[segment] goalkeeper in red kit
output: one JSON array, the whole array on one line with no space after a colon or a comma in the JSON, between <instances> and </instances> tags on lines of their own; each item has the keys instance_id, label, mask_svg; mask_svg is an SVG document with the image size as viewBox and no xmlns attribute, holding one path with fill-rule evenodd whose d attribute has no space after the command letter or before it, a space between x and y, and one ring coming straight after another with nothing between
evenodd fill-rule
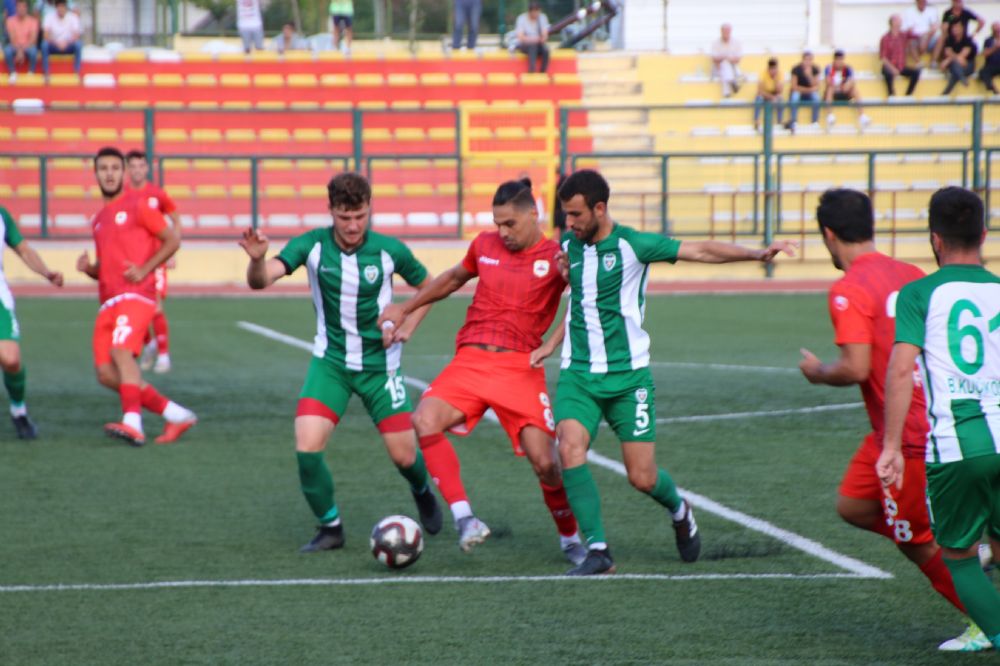
<instances>
[{"instance_id":1,"label":"goalkeeper in red kit","mask_svg":"<svg viewBox=\"0 0 1000 666\"><path fill-rule=\"evenodd\" d=\"M464 436L472 431L488 408L495 412L517 455L527 455L538 478L544 500L557 526L564 555L576 565L587 556L565 493L554 447L554 422L543 369L537 360L552 352L539 355L543 336L553 322L566 283L557 266L558 243L543 236L538 224L538 213L529 179L502 183L494 195L493 210L497 231L481 233L471 244L462 262L434 279L407 302L387 306L379 322L399 329L406 316L424 305L445 298L475 277L479 277L465 323L456 337L456 356L425 392L412 418L428 469L452 512L462 550L467 551L490 536L490 529L474 515L460 475L460 462L444 431Z\"/></svg>"}]
</instances>

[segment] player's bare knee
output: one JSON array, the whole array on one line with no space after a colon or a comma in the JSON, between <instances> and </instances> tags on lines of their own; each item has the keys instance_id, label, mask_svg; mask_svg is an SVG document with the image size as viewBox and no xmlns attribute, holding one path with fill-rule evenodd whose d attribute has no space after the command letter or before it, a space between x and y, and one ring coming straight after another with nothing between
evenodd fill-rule
<instances>
[{"instance_id":1,"label":"player's bare knee","mask_svg":"<svg viewBox=\"0 0 1000 666\"><path fill-rule=\"evenodd\" d=\"M15 373L20 371L21 367L21 361L19 349L16 346L7 348L0 349L0 368L6 373Z\"/></svg>"},{"instance_id":2,"label":"player's bare knee","mask_svg":"<svg viewBox=\"0 0 1000 666\"><path fill-rule=\"evenodd\" d=\"M422 409L418 406L417 410L412 414L411 419L412 424L418 436L421 437L443 432L443 426L439 423L440 419L428 409Z\"/></svg>"},{"instance_id":3,"label":"player's bare knee","mask_svg":"<svg viewBox=\"0 0 1000 666\"><path fill-rule=\"evenodd\" d=\"M560 467L555 461L551 460L539 461L533 464L533 469L540 482L550 486L555 486L559 485L561 476L560 471Z\"/></svg>"},{"instance_id":4,"label":"player's bare knee","mask_svg":"<svg viewBox=\"0 0 1000 666\"><path fill-rule=\"evenodd\" d=\"M642 469L635 469L633 470L628 470L628 479L630 484L637 490L644 493L650 493L655 488L658 476L655 469L652 474L648 470Z\"/></svg>"},{"instance_id":5,"label":"player's bare knee","mask_svg":"<svg viewBox=\"0 0 1000 666\"><path fill-rule=\"evenodd\" d=\"M96 367L96 376L97 380L101 385L113 390L118 388L118 374L110 364L103 364Z\"/></svg>"}]
</instances>

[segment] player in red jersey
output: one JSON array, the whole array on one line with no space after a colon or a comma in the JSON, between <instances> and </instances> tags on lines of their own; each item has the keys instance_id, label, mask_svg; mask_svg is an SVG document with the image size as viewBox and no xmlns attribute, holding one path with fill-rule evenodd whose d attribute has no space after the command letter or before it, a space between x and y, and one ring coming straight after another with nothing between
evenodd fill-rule
<instances>
[{"instance_id":1,"label":"player in red jersey","mask_svg":"<svg viewBox=\"0 0 1000 666\"><path fill-rule=\"evenodd\" d=\"M460 476L460 462L444 431L465 435L472 431L487 409L493 408L517 455L527 455L540 484L543 496L557 526L564 554L576 565L586 556L563 486L558 460L554 456L554 424L543 367L533 367L533 354L542 344L542 337L553 322L566 283L557 267L558 243L544 237L538 225L538 215L529 179L505 182L498 188L492 204L497 231L482 233L472 242L462 262L434 279L406 303L389 305L379 321L398 330L407 315L424 305L445 298L473 278L479 278L465 321L456 338L456 356L425 392L412 418L427 465L453 515L461 548L467 551L490 536L490 529L474 515Z\"/></svg>"},{"instance_id":2,"label":"player in red jersey","mask_svg":"<svg viewBox=\"0 0 1000 666\"><path fill-rule=\"evenodd\" d=\"M92 228L97 254L96 263L91 263L86 251L78 258L77 269L98 281L100 306L93 337L93 349L98 382L119 393L123 411L122 421L105 425L106 433L138 447L145 443L140 412L143 407L164 417L167 422L162 435L154 441L163 444L172 442L197 422L194 413L164 397L143 380L136 358L142 349L144 334L156 309L154 269L168 259L179 247L179 239L158 211L139 198L123 192L125 159L121 152L114 147L105 147L98 152L94 160L95 174L106 205L93 217Z\"/></svg>"},{"instance_id":3,"label":"player in red jersey","mask_svg":"<svg viewBox=\"0 0 1000 666\"><path fill-rule=\"evenodd\" d=\"M840 356L834 363L825 364L804 348L800 369L810 383L837 386L859 384L872 429L862 442L848 466L838 491L837 512L847 523L892 539L900 551L920 568L936 590L959 610L965 612L933 536L925 501L924 457L928 430L923 389L916 385L904 432L904 450L907 483L903 489L884 489L874 469L881 452L884 429L885 378L895 336L895 300L902 286L925 275L920 269L877 252L874 243L874 219L871 201L863 192L838 188L823 193L816 214L824 241L835 267L846 272L830 289L828 303ZM975 650L978 629L972 624L969 632L942 644L941 650ZM978 644L992 645L984 635Z\"/></svg>"},{"instance_id":4,"label":"player in red jersey","mask_svg":"<svg viewBox=\"0 0 1000 666\"><path fill-rule=\"evenodd\" d=\"M163 308L163 303L167 295L167 270L174 267L174 257L163 265L157 266L154 272L156 291L156 311L152 320L152 336L148 329L145 336L145 345L140 360L140 369L145 370L153 369L157 373L169 372L171 365L169 353L169 324ZM128 177L128 191L133 193L170 220L175 231L180 236L181 230L180 217L175 203L167 193L149 179L149 166L145 152L138 150L130 150L126 155L126 166Z\"/></svg>"}]
</instances>

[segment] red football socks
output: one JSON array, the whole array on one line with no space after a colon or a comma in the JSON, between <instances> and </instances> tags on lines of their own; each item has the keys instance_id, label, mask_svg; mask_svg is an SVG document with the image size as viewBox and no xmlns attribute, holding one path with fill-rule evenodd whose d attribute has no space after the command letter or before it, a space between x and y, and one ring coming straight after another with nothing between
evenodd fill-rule
<instances>
[{"instance_id":1,"label":"red football socks","mask_svg":"<svg viewBox=\"0 0 1000 666\"><path fill-rule=\"evenodd\" d=\"M460 462L449 440L441 433L438 433L419 438L419 443L428 471L433 479L445 501L450 505L460 501L469 501L460 476Z\"/></svg>"},{"instance_id":2,"label":"red football socks","mask_svg":"<svg viewBox=\"0 0 1000 666\"><path fill-rule=\"evenodd\" d=\"M575 535L578 529L577 523L570 507L564 486L561 484L557 487L552 487L540 482L545 503L551 513L560 535L567 537Z\"/></svg>"}]
</instances>

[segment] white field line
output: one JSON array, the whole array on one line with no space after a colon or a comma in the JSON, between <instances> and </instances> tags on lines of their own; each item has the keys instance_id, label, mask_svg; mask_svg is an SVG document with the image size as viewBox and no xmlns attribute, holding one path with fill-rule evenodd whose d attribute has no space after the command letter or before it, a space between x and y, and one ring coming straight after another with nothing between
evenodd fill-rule
<instances>
[{"instance_id":1,"label":"white field line","mask_svg":"<svg viewBox=\"0 0 1000 666\"><path fill-rule=\"evenodd\" d=\"M734 522L746 528L772 537L791 547L850 572L851 577L888 579L893 578L892 574L856 559L832 550L815 541L776 526L766 521L730 508L706 497L685 489L678 488L679 492L695 507L729 521ZM276 341L307 350L312 348L309 343L262 326L243 321L236 323L239 327ZM624 464L590 450L587 459L596 465L623 476L627 476ZM418 379L408 377L404 380L410 385L421 390L427 389L428 384ZM696 417L705 421L718 420L720 415L714 416ZM829 408L858 407L855 403L844 406L825 406ZM496 416L489 411L485 417L496 422ZM819 412L823 408L809 408Z\"/></svg>"},{"instance_id":2,"label":"white field line","mask_svg":"<svg viewBox=\"0 0 1000 666\"><path fill-rule=\"evenodd\" d=\"M815 413L856 409L864 406L860 401L852 403L841 403L808 407L777 410L713 414L671 417L660 418L656 420L656 424L667 424L701 422L764 417Z\"/></svg>"},{"instance_id":3,"label":"white field line","mask_svg":"<svg viewBox=\"0 0 1000 666\"><path fill-rule=\"evenodd\" d=\"M15 585L0 586L0 593L35 592L104 591L207 588L267 587L398 585L405 584L481 584L535 582L573 583L579 581L642 581L646 582L663 581L794 580L861 579L867 577L845 573L807 574L774 573L770 574L702 574L680 575L654 574L619 574L607 576L590 576L574 577L562 575L461 577L455 576L408 576L377 578L317 579L291 579L197 580L136 583L86 584Z\"/></svg>"}]
</instances>

